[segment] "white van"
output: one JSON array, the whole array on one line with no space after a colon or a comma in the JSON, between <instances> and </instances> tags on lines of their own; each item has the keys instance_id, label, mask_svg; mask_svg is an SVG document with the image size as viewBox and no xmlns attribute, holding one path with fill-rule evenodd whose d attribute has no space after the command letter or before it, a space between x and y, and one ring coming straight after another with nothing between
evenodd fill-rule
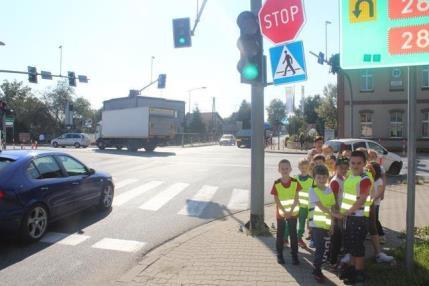
<instances>
[{"instance_id":1,"label":"white van","mask_svg":"<svg viewBox=\"0 0 429 286\"><path fill-rule=\"evenodd\" d=\"M90 139L86 134L80 133L66 133L55 139L51 140L51 145L55 148L59 147L74 146L75 148L79 148L81 147L85 148L89 146L91 144Z\"/></svg>"}]
</instances>

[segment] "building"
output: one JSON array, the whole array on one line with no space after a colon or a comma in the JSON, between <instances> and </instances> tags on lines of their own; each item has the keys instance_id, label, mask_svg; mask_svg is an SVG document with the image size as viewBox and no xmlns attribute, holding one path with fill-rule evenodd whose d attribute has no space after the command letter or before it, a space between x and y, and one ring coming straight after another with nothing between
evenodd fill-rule
<instances>
[{"instance_id":1,"label":"building","mask_svg":"<svg viewBox=\"0 0 429 286\"><path fill-rule=\"evenodd\" d=\"M347 70L352 86L352 98L347 78L338 75L338 137L369 138L379 142L384 146L393 150L401 150L407 136L407 113L408 67L399 68L385 68L362 70ZM429 150L429 66L417 67L417 98L416 123L415 127L418 150ZM350 124L352 115L353 113L353 125Z\"/></svg>"},{"instance_id":2,"label":"building","mask_svg":"<svg viewBox=\"0 0 429 286\"><path fill-rule=\"evenodd\" d=\"M203 122L206 127L207 132L211 133L214 130L216 130L216 133L221 133L223 129L224 123L224 122L221 116L216 112L201 112L201 117Z\"/></svg>"}]
</instances>

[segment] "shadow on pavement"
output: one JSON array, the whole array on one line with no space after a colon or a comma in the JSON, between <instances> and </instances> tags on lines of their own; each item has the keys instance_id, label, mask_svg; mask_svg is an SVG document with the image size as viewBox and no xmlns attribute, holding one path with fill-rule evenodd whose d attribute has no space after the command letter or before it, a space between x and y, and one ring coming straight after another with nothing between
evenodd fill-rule
<instances>
[{"instance_id":1,"label":"shadow on pavement","mask_svg":"<svg viewBox=\"0 0 429 286\"><path fill-rule=\"evenodd\" d=\"M156 157L165 157L176 156L176 152L150 152L142 151L132 152L125 150L119 150L109 149L101 150L97 149L93 152L98 153L114 155L128 156L137 157L149 157L147 158Z\"/></svg>"},{"instance_id":2,"label":"shadow on pavement","mask_svg":"<svg viewBox=\"0 0 429 286\"><path fill-rule=\"evenodd\" d=\"M2 235L0 238L0 270L7 268L35 254L48 248L55 244L41 242L27 243L22 242L16 237L12 235ZM51 232L71 234L86 234L81 230L103 219L109 215L111 211L103 212L98 211L93 208L91 208L53 223L48 226L47 232Z\"/></svg>"}]
</instances>

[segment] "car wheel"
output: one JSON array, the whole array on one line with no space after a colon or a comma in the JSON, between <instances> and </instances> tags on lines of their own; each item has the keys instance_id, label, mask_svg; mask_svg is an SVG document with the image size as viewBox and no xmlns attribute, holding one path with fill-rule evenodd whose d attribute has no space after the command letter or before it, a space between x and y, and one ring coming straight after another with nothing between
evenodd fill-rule
<instances>
[{"instance_id":1,"label":"car wheel","mask_svg":"<svg viewBox=\"0 0 429 286\"><path fill-rule=\"evenodd\" d=\"M81 146L79 142L75 142L74 145L75 148L80 148Z\"/></svg>"},{"instance_id":2,"label":"car wheel","mask_svg":"<svg viewBox=\"0 0 429 286\"><path fill-rule=\"evenodd\" d=\"M54 148L58 148L58 146L59 146L57 142L53 142L53 144L52 144Z\"/></svg>"},{"instance_id":3,"label":"car wheel","mask_svg":"<svg viewBox=\"0 0 429 286\"><path fill-rule=\"evenodd\" d=\"M148 152L153 152L155 150L156 146L157 145L153 145L152 144L144 146L145 151Z\"/></svg>"},{"instance_id":4,"label":"car wheel","mask_svg":"<svg viewBox=\"0 0 429 286\"><path fill-rule=\"evenodd\" d=\"M394 162L389 169L388 173L392 175L399 175L399 174L401 170L401 168L400 163L396 162Z\"/></svg>"},{"instance_id":5,"label":"car wheel","mask_svg":"<svg viewBox=\"0 0 429 286\"><path fill-rule=\"evenodd\" d=\"M48 223L48 213L47 209L44 205L40 204L35 204L37 205L32 206L29 210L25 215L22 221L20 232L22 239L27 242L31 242L38 241L45 233L47 229Z\"/></svg>"},{"instance_id":6,"label":"car wheel","mask_svg":"<svg viewBox=\"0 0 429 286\"><path fill-rule=\"evenodd\" d=\"M110 184L106 186L105 186L102 191L100 201L98 206L99 210L104 211L108 210L111 208L113 200L114 194L114 190L112 185Z\"/></svg>"},{"instance_id":7,"label":"car wheel","mask_svg":"<svg viewBox=\"0 0 429 286\"><path fill-rule=\"evenodd\" d=\"M101 140L97 142L97 146L100 150L104 150L106 147L103 141Z\"/></svg>"}]
</instances>

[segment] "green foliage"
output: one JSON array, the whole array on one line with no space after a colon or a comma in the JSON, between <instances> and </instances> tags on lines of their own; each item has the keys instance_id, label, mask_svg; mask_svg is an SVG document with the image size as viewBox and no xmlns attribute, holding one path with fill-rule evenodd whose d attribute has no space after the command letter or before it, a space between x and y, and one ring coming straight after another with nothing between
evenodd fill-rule
<instances>
[{"instance_id":1,"label":"green foliage","mask_svg":"<svg viewBox=\"0 0 429 286\"><path fill-rule=\"evenodd\" d=\"M237 121L242 121L243 125L242 129L250 129L251 127L251 105L245 100L243 100L238 111Z\"/></svg>"},{"instance_id":2,"label":"green foliage","mask_svg":"<svg viewBox=\"0 0 429 286\"><path fill-rule=\"evenodd\" d=\"M317 95L310 97L306 97L304 103L304 117L305 121L309 124L316 124L316 129L319 134L324 134L324 121L323 119L319 117L318 113L316 112L317 108L321 105L322 100L320 96L321 95Z\"/></svg>"},{"instance_id":3,"label":"green foliage","mask_svg":"<svg viewBox=\"0 0 429 286\"><path fill-rule=\"evenodd\" d=\"M288 122L287 129L289 135L299 135L300 133L305 131L306 125L304 118L296 116L291 116L293 117L288 118Z\"/></svg>"},{"instance_id":4,"label":"green foliage","mask_svg":"<svg viewBox=\"0 0 429 286\"><path fill-rule=\"evenodd\" d=\"M281 100L277 99L273 99L268 107L266 108L268 116L268 122L272 125L270 126L275 126L279 123L276 122L282 122L286 117L286 107L284 103Z\"/></svg>"},{"instance_id":5,"label":"green foliage","mask_svg":"<svg viewBox=\"0 0 429 286\"><path fill-rule=\"evenodd\" d=\"M202 119L200 111L198 107L197 106L193 112L191 120L189 126L189 131L193 133L205 133L206 131L206 127Z\"/></svg>"},{"instance_id":6,"label":"green foliage","mask_svg":"<svg viewBox=\"0 0 429 286\"><path fill-rule=\"evenodd\" d=\"M336 130L337 128L337 89L336 85L330 84L324 87L323 97L321 100L320 105L316 108L316 112L319 118L322 119L326 127Z\"/></svg>"}]
</instances>

